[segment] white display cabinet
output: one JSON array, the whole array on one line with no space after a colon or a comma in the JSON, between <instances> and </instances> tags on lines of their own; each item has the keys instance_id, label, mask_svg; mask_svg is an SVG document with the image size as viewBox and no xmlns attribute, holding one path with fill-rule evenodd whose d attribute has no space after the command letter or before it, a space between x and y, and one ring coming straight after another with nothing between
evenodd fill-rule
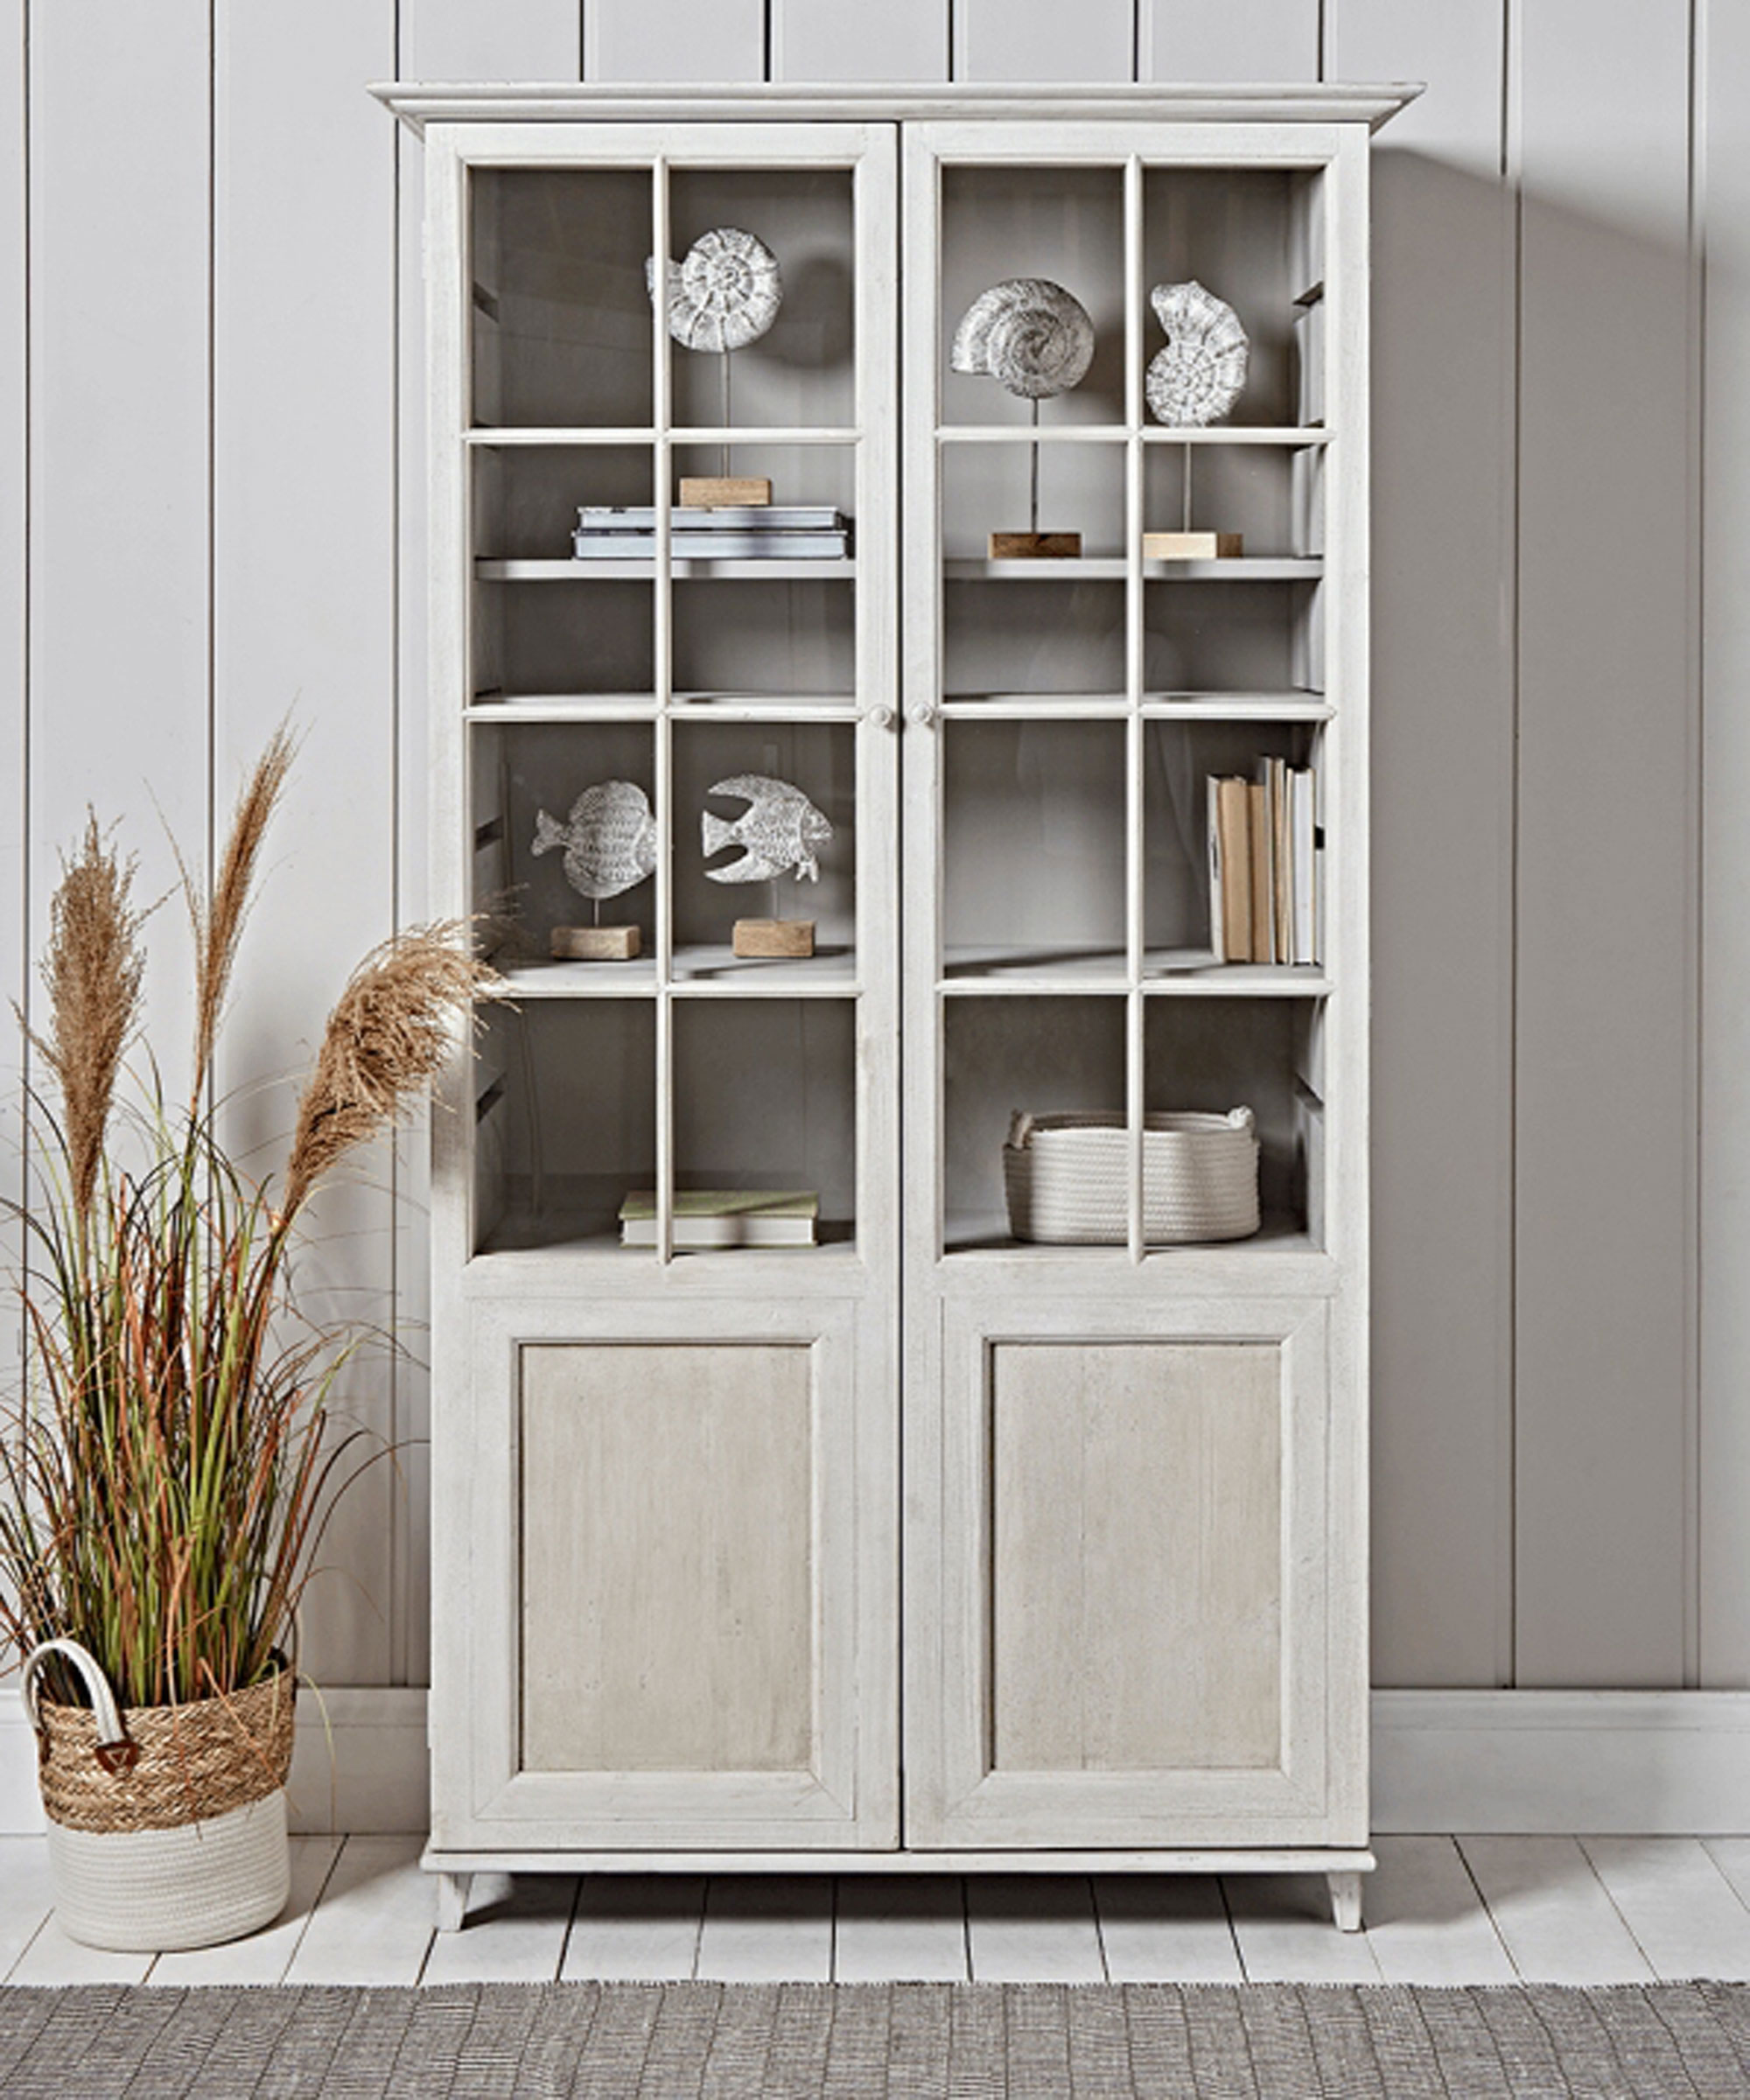
<instances>
[{"instance_id":1,"label":"white display cabinet","mask_svg":"<svg viewBox=\"0 0 1750 2100\"><path fill-rule=\"evenodd\" d=\"M432 820L437 908L475 914L508 981L435 1123L433 1831L451 1923L475 1868L1268 1868L1323 1872L1352 1926L1367 1852L1367 148L1403 89L766 92L385 88L426 142L430 371ZM1314 958L1229 962L1213 952L1207 783L1271 761L1317 780ZM813 920L812 954L738 954L730 929L768 897L710 880L700 817L738 774L794 782L832 827L816 884L783 882L775 914ZM1246 1107L1257 1130L1260 1229L1214 1245L1152 1242L1148 1117ZM1086 378L1040 411L948 362L956 319L986 285L1020 276L1071 289L1096 330ZM751 231L779 260L785 298L770 332L724 360L672 342L647 292L646 264L722 226ZM1015 1112L1115 1117L1114 1231L1099 1245L1015 1237L1004 1151ZM536 831L604 781L640 789L652 812L651 876L598 909L638 940L628 960L553 959L551 929L593 917ZM1249 383L1226 421L1171 430L1147 412L1152 286L1195 277L1236 309L1251 340ZM682 480L748 476L853 521L845 554L793 560L675 543ZM699 1248L695 1210L725 1195L808 1197L809 1243ZM649 537L580 560L570 541L578 506L646 506ZM1244 536L1218 558L1153 559L1144 535L1189 527ZM1029 527L1080 536L1071 553L991 559L990 535Z\"/></svg>"}]
</instances>

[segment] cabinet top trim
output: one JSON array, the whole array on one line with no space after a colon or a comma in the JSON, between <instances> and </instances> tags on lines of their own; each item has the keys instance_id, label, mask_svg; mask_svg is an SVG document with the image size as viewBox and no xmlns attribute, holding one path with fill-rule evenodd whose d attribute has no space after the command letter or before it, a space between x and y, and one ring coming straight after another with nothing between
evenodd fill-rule
<instances>
[{"instance_id":1,"label":"cabinet top trim","mask_svg":"<svg viewBox=\"0 0 1750 2100\"><path fill-rule=\"evenodd\" d=\"M1362 122L1373 131L1424 91L1420 83L1334 85L1111 84L1069 89L965 84L919 88L766 84L732 93L715 86L593 85L585 83L388 83L373 84L368 90L417 135L430 122L674 121L831 121L1139 119L1166 122Z\"/></svg>"}]
</instances>

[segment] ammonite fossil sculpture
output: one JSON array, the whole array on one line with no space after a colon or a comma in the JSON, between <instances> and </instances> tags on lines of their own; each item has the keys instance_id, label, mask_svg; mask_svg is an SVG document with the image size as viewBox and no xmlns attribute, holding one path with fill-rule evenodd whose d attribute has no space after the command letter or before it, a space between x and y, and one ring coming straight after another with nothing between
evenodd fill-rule
<instances>
[{"instance_id":1,"label":"ammonite fossil sculpture","mask_svg":"<svg viewBox=\"0 0 1750 2100\"><path fill-rule=\"evenodd\" d=\"M1096 334L1088 312L1073 295L1054 281L1018 277L990 287L972 302L956 329L949 359L955 372L992 375L1009 393L1036 402L1068 392L1079 384L1092 362Z\"/></svg>"},{"instance_id":2,"label":"ammonite fossil sculpture","mask_svg":"<svg viewBox=\"0 0 1750 2100\"><path fill-rule=\"evenodd\" d=\"M728 352L746 346L763 336L775 319L782 301L782 283L775 258L758 238L736 228L718 228L701 235L681 262L667 265L668 325L672 338L694 350ZM654 302L656 287L656 261L653 256L647 261L647 282Z\"/></svg>"},{"instance_id":3,"label":"ammonite fossil sculpture","mask_svg":"<svg viewBox=\"0 0 1750 2100\"><path fill-rule=\"evenodd\" d=\"M1158 422L1175 427L1198 427L1219 421L1229 412L1243 388L1249 363L1249 340L1233 309L1194 280L1154 288L1150 302L1169 340L1147 367L1145 387L1148 406Z\"/></svg>"}]
</instances>

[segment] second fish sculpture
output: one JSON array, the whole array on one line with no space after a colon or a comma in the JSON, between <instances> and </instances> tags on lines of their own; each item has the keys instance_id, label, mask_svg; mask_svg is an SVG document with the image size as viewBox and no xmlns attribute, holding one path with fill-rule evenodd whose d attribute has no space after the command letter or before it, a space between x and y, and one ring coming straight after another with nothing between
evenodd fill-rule
<instances>
[{"instance_id":1,"label":"second fish sculpture","mask_svg":"<svg viewBox=\"0 0 1750 2100\"><path fill-rule=\"evenodd\" d=\"M1233 308L1192 279L1183 283L1157 286L1151 293L1151 304L1169 340L1147 367L1145 390L1149 408L1158 422L1177 428L1203 427L1228 416L1244 388L1249 367L1249 340Z\"/></svg>"},{"instance_id":2,"label":"second fish sculpture","mask_svg":"<svg viewBox=\"0 0 1750 2100\"><path fill-rule=\"evenodd\" d=\"M732 933L732 953L740 957L808 956L814 954L815 921L782 920L777 916L777 879L787 872L818 882L820 851L832 837L832 824L798 787L768 776L742 774L715 782L709 793L743 799L749 806L739 817L729 821L709 810L702 812L702 845L707 857L732 844L744 849L734 861L705 871L708 878L721 883L768 882L772 885L773 916L767 920L737 920Z\"/></svg>"},{"instance_id":3,"label":"second fish sculpture","mask_svg":"<svg viewBox=\"0 0 1750 2100\"><path fill-rule=\"evenodd\" d=\"M982 292L963 314L954 338L948 362L956 373L991 375L1008 392L1030 402L1033 429L1038 429L1040 402L1072 390L1085 377L1093 358L1096 338L1091 318L1079 300L1061 285L1043 278L1020 277L1004 281ZM1034 443L1030 461L1030 528L1026 533L991 533L988 550L991 558L1077 556L1082 549L1080 533L1040 533L1039 526L1039 446Z\"/></svg>"},{"instance_id":4,"label":"second fish sculpture","mask_svg":"<svg viewBox=\"0 0 1750 2100\"><path fill-rule=\"evenodd\" d=\"M647 795L636 783L616 780L588 787L577 799L563 825L543 808L537 811L536 833L530 850L535 858L562 847L564 869L569 886L596 904L594 924L586 927L555 926L550 945L555 958L575 960L630 960L640 952L640 929L636 924L604 927L599 922L599 903L639 885L654 872L657 856L656 824Z\"/></svg>"}]
</instances>

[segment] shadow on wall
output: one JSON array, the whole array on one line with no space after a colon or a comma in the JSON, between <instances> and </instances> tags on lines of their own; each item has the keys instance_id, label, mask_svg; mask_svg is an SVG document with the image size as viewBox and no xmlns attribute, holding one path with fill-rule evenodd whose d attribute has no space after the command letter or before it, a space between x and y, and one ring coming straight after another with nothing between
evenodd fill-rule
<instances>
[{"instance_id":1,"label":"shadow on wall","mask_svg":"<svg viewBox=\"0 0 1750 2100\"><path fill-rule=\"evenodd\" d=\"M1687 984L1694 727L1690 664L1687 256L1681 227L1665 241L1528 195L1518 228L1511 189L1422 155L1382 147L1375 160L1373 634L1375 1682L1385 1685L1681 1684L1684 1667L1684 1390L1690 1302L1683 1257L1693 1040Z\"/></svg>"}]
</instances>

